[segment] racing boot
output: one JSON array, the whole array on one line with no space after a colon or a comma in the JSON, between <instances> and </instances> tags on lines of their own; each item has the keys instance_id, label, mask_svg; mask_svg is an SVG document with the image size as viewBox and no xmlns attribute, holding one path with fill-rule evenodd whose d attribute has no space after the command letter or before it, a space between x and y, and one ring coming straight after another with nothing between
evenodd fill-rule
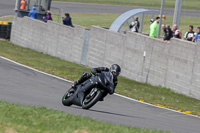
<instances>
[{"instance_id":1,"label":"racing boot","mask_svg":"<svg viewBox=\"0 0 200 133\"><path fill-rule=\"evenodd\" d=\"M78 82L76 81L72 84L71 89L75 91L77 90L77 88Z\"/></svg>"}]
</instances>

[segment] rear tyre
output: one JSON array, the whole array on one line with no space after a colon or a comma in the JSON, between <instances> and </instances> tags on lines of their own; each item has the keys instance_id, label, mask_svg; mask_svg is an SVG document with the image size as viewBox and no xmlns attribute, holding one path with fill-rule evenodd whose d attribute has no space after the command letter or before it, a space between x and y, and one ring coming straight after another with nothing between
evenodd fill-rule
<instances>
[{"instance_id":1,"label":"rear tyre","mask_svg":"<svg viewBox=\"0 0 200 133\"><path fill-rule=\"evenodd\" d=\"M88 109L92 107L93 105L97 103L102 96L102 92L96 88L93 88L89 94L87 95L86 96L84 100L83 99L82 108L84 109Z\"/></svg>"},{"instance_id":2,"label":"rear tyre","mask_svg":"<svg viewBox=\"0 0 200 133\"><path fill-rule=\"evenodd\" d=\"M62 104L65 106L71 106L72 104L71 100L70 99L71 96L73 96L74 92L67 91L63 97L62 98Z\"/></svg>"}]
</instances>

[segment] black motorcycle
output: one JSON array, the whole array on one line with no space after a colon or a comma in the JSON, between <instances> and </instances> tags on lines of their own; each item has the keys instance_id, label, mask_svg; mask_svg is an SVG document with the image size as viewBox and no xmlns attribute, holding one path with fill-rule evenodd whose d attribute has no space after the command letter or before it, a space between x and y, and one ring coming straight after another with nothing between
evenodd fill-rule
<instances>
[{"instance_id":1,"label":"black motorcycle","mask_svg":"<svg viewBox=\"0 0 200 133\"><path fill-rule=\"evenodd\" d=\"M62 98L62 101L63 105L67 106L71 106L73 104L79 106L80 106L84 109L88 109L92 107L94 105L108 93L112 94L114 91L113 77L112 73L108 72L103 72L97 76L93 75L90 79L86 80L85 82L78 86L77 90L75 92L73 89L69 89Z\"/></svg>"}]
</instances>

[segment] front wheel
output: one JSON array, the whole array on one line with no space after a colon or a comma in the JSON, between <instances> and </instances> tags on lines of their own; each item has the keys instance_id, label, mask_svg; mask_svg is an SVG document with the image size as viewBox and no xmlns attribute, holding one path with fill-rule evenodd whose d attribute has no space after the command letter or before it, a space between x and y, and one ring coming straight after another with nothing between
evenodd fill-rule
<instances>
[{"instance_id":1,"label":"front wheel","mask_svg":"<svg viewBox=\"0 0 200 133\"><path fill-rule=\"evenodd\" d=\"M97 88L93 88L89 94L87 95L86 96L84 100L83 99L82 108L84 109L88 109L92 107L93 105L97 103L102 96L102 92L98 89Z\"/></svg>"},{"instance_id":2,"label":"front wheel","mask_svg":"<svg viewBox=\"0 0 200 133\"><path fill-rule=\"evenodd\" d=\"M71 100L70 99L71 96L73 96L74 92L67 91L62 98L62 104L65 106L71 106L72 104Z\"/></svg>"}]
</instances>

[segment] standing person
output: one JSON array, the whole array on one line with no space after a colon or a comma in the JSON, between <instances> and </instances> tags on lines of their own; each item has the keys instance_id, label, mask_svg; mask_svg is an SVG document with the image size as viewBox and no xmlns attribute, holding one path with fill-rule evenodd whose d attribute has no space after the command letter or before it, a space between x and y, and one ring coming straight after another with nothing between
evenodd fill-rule
<instances>
[{"instance_id":1,"label":"standing person","mask_svg":"<svg viewBox=\"0 0 200 133\"><path fill-rule=\"evenodd\" d=\"M193 40L195 36L195 32L193 30L193 25L190 25L189 27L189 31L185 33L184 38L185 40L189 41L193 41Z\"/></svg>"},{"instance_id":2,"label":"standing person","mask_svg":"<svg viewBox=\"0 0 200 133\"><path fill-rule=\"evenodd\" d=\"M38 15L38 14L35 7L33 7L31 11L30 11L28 15L30 18L37 19Z\"/></svg>"},{"instance_id":3,"label":"standing person","mask_svg":"<svg viewBox=\"0 0 200 133\"><path fill-rule=\"evenodd\" d=\"M195 42L197 42L197 41L200 37L200 27L197 28L197 33L195 37Z\"/></svg>"},{"instance_id":4,"label":"standing person","mask_svg":"<svg viewBox=\"0 0 200 133\"><path fill-rule=\"evenodd\" d=\"M156 19L150 26L150 32L149 36L152 37L156 37L157 39L158 35L159 25L160 18L158 17L156 17Z\"/></svg>"},{"instance_id":5,"label":"standing person","mask_svg":"<svg viewBox=\"0 0 200 133\"><path fill-rule=\"evenodd\" d=\"M172 36L175 38L177 38L181 39L182 37L182 33L180 29L177 29L177 24L174 24L172 32Z\"/></svg>"},{"instance_id":6,"label":"standing person","mask_svg":"<svg viewBox=\"0 0 200 133\"><path fill-rule=\"evenodd\" d=\"M166 41L164 40L169 41L170 40L172 36L172 32L170 26L168 25L164 26L166 25L162 24L162 28L164 32L164 36L163 41Z\"/></svg>"},{"instance_id":7,"label":"standing person","mask_svg":"<svg viewBox=\"0 0 200 133\"><path fill-rule=\"evenodd\" d=\"M151 19L150 20L150 25L151 27L152 23L156 20L153 18ZM149 37L149 34L148 35Z\"/></svg>"},{"instance_id":8,"label":"standing person","mask_svg":"<svg viewBox=\"0 0 200 133\"><path fill-rule=\"evenodd\" d=\"M129 28L132 30L130 31L137 32L139 31L140 23L138 19L138 17L137 15L134 19L134 21L130 24Z\"/></svg>"},{"instance_id":9,"label":"standing person","mask_svg":"<svg viewBox=\"0 0 200 133\"><path fill-rule=\"evenodd\" d=\"M47 22L49 20L53 20L51 16L51 12L48 10L46 13L46 17L44 18L44 22Z\"/></svg>"},{"instance_id":10,"label":"standing person","mask_svg":"<svg viewBox=\"0 0 200 133\"><path fill-rule=\"evenodd\" d=\"M72 23L72 20L69 13L65 13L65 18L63 18L63 24L69 26L74 27Z\"/></svg>"},{"instance_id":11,"label":"standing person","mask_svg":"<svg viewBox=\"0 0 200 133\"><path fill-rule=\"evenodd\" d=\"M26 9L27 3L25 0L21 0L20 10L21 9Z\"/></svg>"}]
</instances>

